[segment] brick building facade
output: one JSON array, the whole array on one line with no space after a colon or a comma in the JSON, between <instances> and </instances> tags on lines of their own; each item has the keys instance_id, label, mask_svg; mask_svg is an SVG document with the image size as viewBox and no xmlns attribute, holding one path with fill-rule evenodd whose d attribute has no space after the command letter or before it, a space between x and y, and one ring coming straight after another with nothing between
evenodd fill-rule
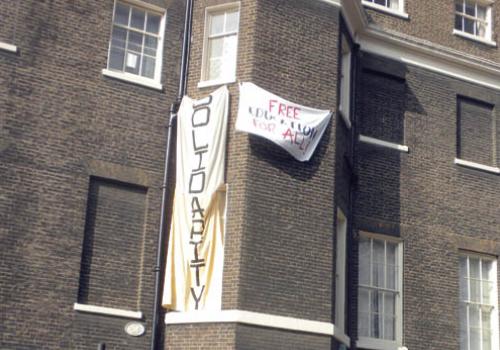
<instances>
[{"instance_id":1,"label":"brick building facade","mask_svg":"<svg viewBox=\"0 0 500 350\"><path fill-rule=\"evenodd\" d=\"M160 349L334 349L485 350L499 348L498 276L497 259L500 254L500 182L497 105L500 101L500 57L496 41L500 21L500 3L487 1L373 0L194 0L187 77L187 95L202 98L224 83L231 91L226 166L228 188L222 302L222 311L188 319L181 314L161 315ZM176 102L181 66L186 2L182 0L30 1L7 0L0 4L0 321L0 349L148 349L151 342L155 260L165 155L170 106ZM238 82L250 82L296 103L333 111L333 117L311 161L302 163L267 140L235 131L239 95ZM144 326L145 334L134 338L123 330L131 321ZM214 38L222 38L224 49L217 54L208 43ZM175 179L169 176L167 203L171 204ZM219 29L214 23L216 15L225 18ZM167 226L172 209L167 205Z\"/></svg>"}]
</instances>

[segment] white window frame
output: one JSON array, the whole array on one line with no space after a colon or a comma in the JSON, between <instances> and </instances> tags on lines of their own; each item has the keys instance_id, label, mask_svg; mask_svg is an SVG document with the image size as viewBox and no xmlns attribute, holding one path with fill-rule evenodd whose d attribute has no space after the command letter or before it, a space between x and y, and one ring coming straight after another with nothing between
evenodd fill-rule
<instances>
[{"instance_id":1,"label":"white window frame","mask_svg":"<svg viewBox=\"0 0 500 350\"><path fill-rule=\"evenodd\" d=\"M396 319L395 324L395 341L369 337L358 337L357 344L358 348L377 350L397 350L402 348L403 335L402 337L403 329L403 242L400 238L366 232L360 232L360 237L373 240L381 240L385 242L389 242L397 245L397 249L396 253L398 262L398 270L397 274L398 278L395 307L395 315ZM358 284L358 291L360 287Z\"/></svg>"},{"instance_id":2,"label":"white window frame","mask_svg":"<svg viewBox=\"0 0 500 350\"><path fill-rule=\"evenodd\" d=\"M350 46L345 35L342 35L341 40L341 53L340 90L339 107L339 111L346 125L350 129L351 127L350 113L351 103L351 69L352 55Z\"/></svg>"},{"instance_id":3,"label":"white window frame","mask_svg":"<svg viewBox=\"0 0 500 350\"><path fill-rule=\"evenodd\" d=\"M465 3L474 3L475 7L476 16L467 15L465 12L460 12L454 11L455 19L458 15L462 18L462 22L466 17L471 20L475 23L479 21L481 22L485 22L486 26L486 32L484 37L476 34L470 33L464 30L464 21L462 24L462 29L453 28L453 34L484 43L485 44L496 47L496 42L492 41L493 33L492 1L486 0L455 0L454 4L457 4L457 2L462 2L462 6L465 6ZM484 21L477 17L477 7L479 6L486 8L486 20Z\"/></svg>"},{"instance_id":4,"label":"white window frame","mask_svg":"<svg viewBox=\"0 0 500 350\"><path fill-rule=\"evenodd\" d=\"M156 6L137 0L114 0L113 13L108 50L107 63L107 67L102 70L102 74L106 76L122 80L154 89L158 90L162 90L161 78L163 55L164 38L165 32L166 10L160 7ZM149 78L127 72L109 69L109 63L111 48L112 32L115 25L115 14L117 3L120 3L143 10L149 13L153 13L161 16L158 38L158 43L155 61L155 71L154 78ZM128 31L130 28L126 27Z\"/></svg>"},{"instance_id":5,"label":"white window frame","mask_svg":"<svg viewBox=\"0 0 500 350\"><path fill-rule=\"evenodd\" d=\"M342 210L338 207L337 212L336 235L336 275L335 310L335 326L341 333L345 335L345 309L346 299L345 295L346 289L346 245L348 221Z\"/></svg>"},{"instance_id":6,"label":"white window frame","mask_svg":"<svg viewBox=\"0 0 500 350\"><path fill-rule=\"evenodd\" d=\"M491 341L492 349L499 349L499 333L498 331L499 327L498 304L498 294L497 271L497 259L496 257L470 252L462 251L458 256L467 258L467 278L470 278L470 267L469 258L480 259L480 266L482 266L482 261L487 260L492 262L492 269L491 273L493 277L492 281L493 283L493 298L494 302L492 306L493 308L491 323ZM467 310L467 320L459 320L461 322L465 321L468 334L470 329L469 325L468 312ZM469 341L467 350L482 350L482 341L480 345L480 349L472 349ZM469 304L473 303L470 301L466 301L459 299L459 304L464 303ZM482 319L480 315L480 330L482 335ZM480 282L480 294L482 299L482 290L483 286ZM466 284L469 290L468 295L470 299L470 284ZM459 277L461 280L462 276L459 271ZM482 275L482 268L480 268L480 274ZM462 328L462 324L460 324L460 329ZM483 306L487 304L479 304ZM467 337L470 341L470 336ZM483 281L482 276L481 281Z\"/></svg>"},{"instance_id":7,"label":"white window frame","mask_svg":"<svg viewBox=\"0 0 500 350\"><path fill-rule=\"evenodd\" d=\"M239 37L241 14L241 9L240 2L232 2L230 3L207 7L205 10L205 23L204 30L202 59L201 78L200 82L198 84L198 88L227 84L236 82L236 75L238 56ZM210 16L214 14L226 12L232 10L237 10L238 14L238 26L235 32L225 33L219 36L237 35L235 51L236 49L235 58L235 71L230 76L219 79L208 80L207 78L209 65L208 62L210 58L209 55L209 44L210 22Z\"/></svg>"},{"instance_id":8,"label":"white window frame","mask_svg":"<svg viewBox=\"0 0 500 350\"><path fill-rule=\"evenodd\" d=\"M394 1L398 1L398 9L394 9L387 6L387 1L388 0L385 0L386 4L386 5L381 5L374 2L373 1L375 0L362 0L362 4L366 7L375 9L404 19L408 19L409 17L408 13L405 12L405 0L391 0Z\"/></svg>"}]
</instances>

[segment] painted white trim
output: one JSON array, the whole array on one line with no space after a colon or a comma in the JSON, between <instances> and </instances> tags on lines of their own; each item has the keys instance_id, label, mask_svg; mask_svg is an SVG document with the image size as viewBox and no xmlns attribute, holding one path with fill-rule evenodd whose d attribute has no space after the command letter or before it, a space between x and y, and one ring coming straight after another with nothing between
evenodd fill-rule
<instances>
[{"instance_id":1,"label":"painted white trim","mask_svg":"<svg viewBox=\"0 0 500 350\"><path fill-rule=\"evenodd\" d=\"M356 341L357 348L360 348L374 350L399 350L400 348L395 341L388 341L388 340L369 338L361 337Z\"/></svg>"},{"instance_id":2,"label":"painted white trim","mask_svg":"<svg viewBox=\"0 0 500 350\"><path fill-rule=\"evenodd\" d=\"M234 82L236 81L236 74L238 67L238 52L240 36L241 18L241 3L239 1L211 6L205 8L204 23L204 27L201 68L200 81L198 84L198 88L221 85ZM210 15L219 12L232 10L237 8L238 14L238 27L236 33L237 37L235 51L236 49L236 55L235 70L230 77L226 77L222 79L210 80L206 80L209 56L208 48L209 38L208 32L210 24L209 21Z\"/></svg>"},{"instance_id":3,"label":"painted white trim","mask_svg":"<svg viewBox=\"0 0 500 350\"><path fill-rule=\"evenodd\" d=\"M374 3L363 0L362 1L363 6L364 6L378 10L382 12L388 13L388 14L405 19L409 19L409 17L408 13L404 12L404 7L400 10L391 9L391 8ZM400 2L400 6L402 6L401 3L403 2Z\"/></svg>"},{"instance_id":4,"label":"painted white trim","mask_svg":"<svg viewBox=\"0 0 500 350\"><path fill-rule=\"evenodd\" d=\"M455 29L453 29L453 33L454 35L463 37L467 39L479 42L489 46L496 47L497 47L497 43L494 41L483 38Z\"/></svg>"},{"instance_id":5,"label":"painted white trim","mask_svg":"<svg viewBox=\"0 0 500 350\"><path fill-rule=\"evenodd\" d=\"M342 6L341 4L341 0L319 0L320 2L324 2L334 6L340 7Z\"/></svg>"},{"instance_id":6,"label":"painted white trim","mask_svg":"<svg viewBox=\"0 0 500 350\"><path fill-rule=\"evenodd\" d=\"M358 36L358 42L364 51L399 61L466 81L498 90L500 90L500 66L490 61L478 57L467 55L460 55L451 50L435 45L428 45L423 43L412 41L413 38L405 38L393 36L381 31L371 26Z\"/></svg>"},{"instance_id":7,"label":"painted white trim","mask_svg":"<svg viewBox=\"0 0 500 350\"><path fill-rule=\"evenodd\" d=\"M165 315L165 324L186 324L209 323L236 323L294 331L332 336L341 342L349 346L350 344L350 338L338 330L338 328L332 323L308 320L247 311L237 310L222 310L220 311L204 311L182 312L170 312Z\"/></svg>"},{"instance_id":8,"label":"painted white trim","mask_svg":"<svg viewBox=\"0 0 500 350\"><path fill-rule=\"evenodd\" d=\"M217 86L229 84L236 83L236 78L234 77L230 79L213 80L205 81L200 81L197 86L199 88L203 88Z\"/></svg>"},{"instance_id":9,"label":"painted white trim","mask_svg":"<svg viewBox=\"0 0 500 350\"><path fill-rule=\"evenodd\" d=\"M90 313L97 314L112 316L138 320L143 319L143 313L139 311L132 311L120 309L105 307L90 305L84 304L74 303L74 310L77 311Z\"/></svg>"},{"instance_id":10,"label":"painted white trim","mask_svg":"<svg viewBox=\"0 0 500 350\"><path fill-rule=\"evenodd\" d=\"M473 162L464 160L457 158L454 159L454 164L479 170L481 170L492 173L496 174L500 174L500 168L498 167L489 166L478 163Z\"/></svg>"},{"instance_id":11,"label":"painted white trim","mask_svg":"<svg viewBox=\"0 0 500 350\"><path fill-rule=\"evenodd\" d=\"M363 135L359 135L359 141L362 142L370 144L388 148L408 153L410 151L409 150L408 146L398 144L386 141Z\"/></svg>"},{"instance_id":12,"label":"painted white trim","mask_svg":"<svg viewBox=\"0 0 500 350\"><path fill-rule=\"evenodd\" d=\"M17 46L3 42L0 42L0 50L9 51L7 52L17 53L18 51L18 50Z\"/></svg>"},{"instance_id":13,"label":"painted white trim","mask_svg":"<svg viewBox=\"0 0 500 350\"><path fill-rule=\"evenodd\" d=\"M153 80L141 77L133 74L129 74L125 72L114 71L106 69L102 69L102 74L105 76L125 81L157 90L163 90L163 85Z\"/></svg>"},{"instance_id":14,"label":"painted white trim","mask_svg":"<svg viewBox=\"0 0 500 350\"><path fill-rule=\"evenodd\" d=\"M133 6L140 7L147 10L158 12L163 15L165 13L165 9L161 7L142 1L138 0L120 0L121 2L126 3L127 3Z\"/></svg>"}]
</instances>

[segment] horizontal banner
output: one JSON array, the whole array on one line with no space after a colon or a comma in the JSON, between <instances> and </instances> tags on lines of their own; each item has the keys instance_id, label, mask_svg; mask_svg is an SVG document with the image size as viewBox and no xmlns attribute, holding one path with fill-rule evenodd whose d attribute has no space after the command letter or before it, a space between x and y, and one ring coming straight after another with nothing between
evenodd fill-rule
<instances>
[{"instance_id":1,"label":"horizontal banner","mask_svg":"<svg viewBox=\"0 0 500 350\"><path fill-rule=\"evenodd\" d=\"M236 126L236 130L242 131L263 137L273 142L286 150L299 161L308 161L314 152L330 120L331 112L327 110L314 109L290 102L259 87L252 83L240 83L240 99Z\"/></svg>"}]
</instances>

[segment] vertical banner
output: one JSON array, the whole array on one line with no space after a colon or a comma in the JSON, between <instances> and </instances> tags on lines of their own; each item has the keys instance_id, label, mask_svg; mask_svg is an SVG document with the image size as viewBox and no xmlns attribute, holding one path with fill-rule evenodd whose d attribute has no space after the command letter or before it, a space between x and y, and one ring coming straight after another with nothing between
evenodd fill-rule
<instances>
[{"instance_id":1,"label":"vertical banner","mask_svg":"<svg viewBox=\"0 0 500 350\"><path fill-rule=\"evenodd\" d=\"M169 238L164 289L162 304L165 309L180 311L205 310L221 310L224 233L224 222L226 191L224 182L228 105L229 94L225 86L220 88L204 99L193 100L186 96L183 99L178 113L176 169L176 185L172 221Z\"/></svg>"},{"instance_id":2,"label":"vertical banner","mask_svg":"<svg viewBox=\"0 0 500 350\"><path fill-rule=\"evenodd\" d=\"M308 161L314 152L329 122L331 115L331 111L314 109L293 103L271 93L249 82L240 84L240 99L236 126L237 130L261 136L273 142L286 150L299 161Z\"/></svg>"}]
</instances>

